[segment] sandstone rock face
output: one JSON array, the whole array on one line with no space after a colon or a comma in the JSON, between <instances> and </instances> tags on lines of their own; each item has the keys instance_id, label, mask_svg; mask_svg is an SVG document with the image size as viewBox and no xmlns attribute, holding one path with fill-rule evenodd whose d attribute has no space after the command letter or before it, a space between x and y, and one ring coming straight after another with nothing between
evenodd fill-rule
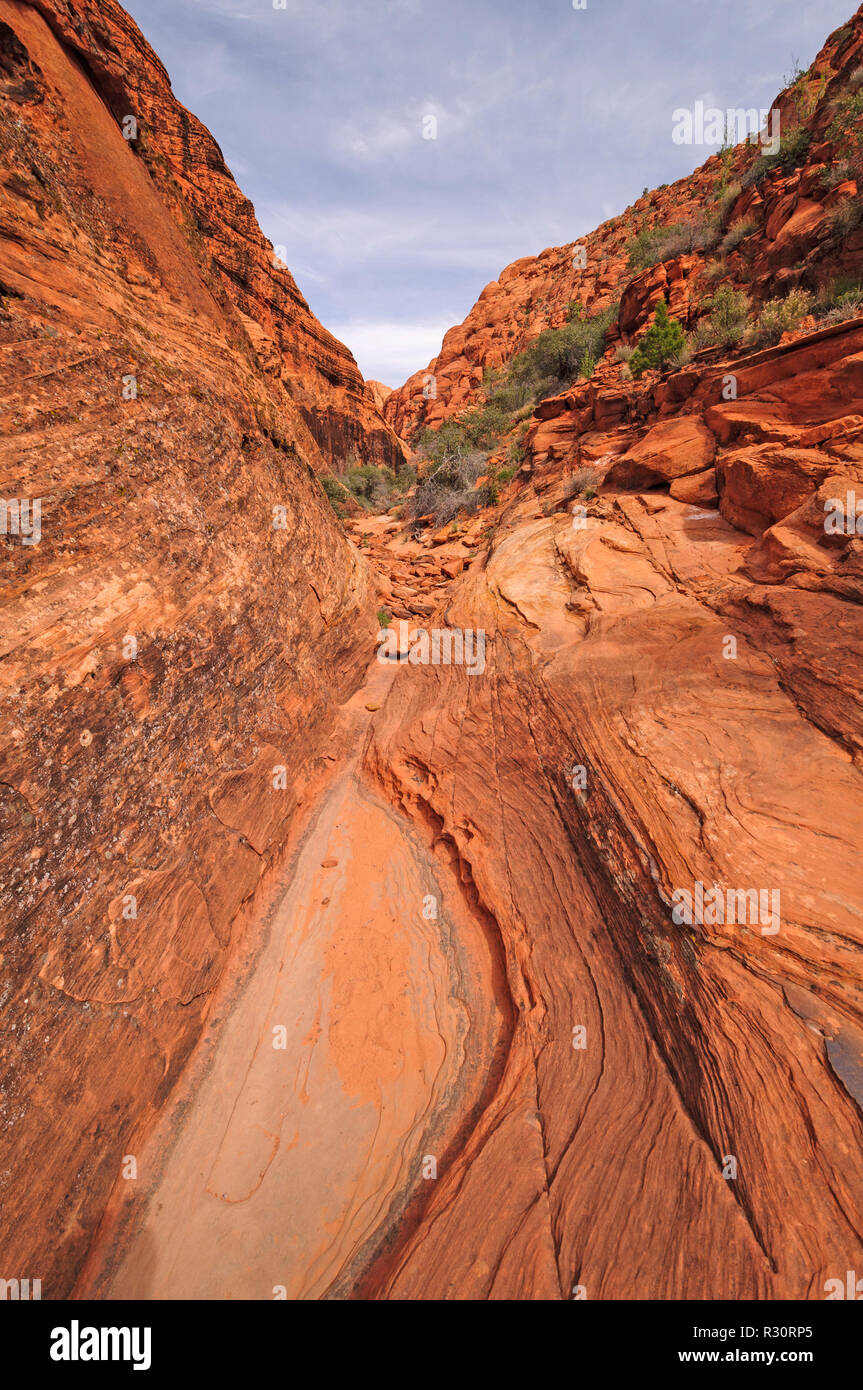
<instances>
[{"instance_id":1,"label":"sandstone rock face","mask_svg":"<svg viewBox=\"0 0 863 1390\"><path fill-rule=\"evenodd\" d=\"M16 1267L44 1278L44 1297L466 1299L815 1299L863 1262L863 881L858 864L863 811L863 320L813 327L764 352L713 353L664 376L626 382L611 363L538 407L526 437L526 462L494 508L436 532L365 514L337 529L313 475L323 460L302 408L243 346L232 303L186 243L175 214L48 23L31 7L0 0L5 106L13 102L3 230L4 496L44 498L40 543L4 540L3 752L2 1123L0 1246ZM565 296L573 288L555 254L516 263L485 291L470 329L446 335L451 379L437 418L471 396L482 363L503 362L522 332L520 286L543 276ZM698 312L697 257L623 284L627 322L644 321L659 289ZM794 256L814 254L820 223L791 179L773 233L794 222ZM829 72L863 41L863 12L818 61ZM787 243L759 245L764 289L785 266ZM417 416L397 392L384 405L401 429ZM836 256L859 268L863 247Z\"/></svg>"},{"instance_id":2,"label":"sandstone rock face","mask_svg":"<svg viewBox=\"0 0 863 1390\"><path fill-rule=\"evenodd\" d=\"M595 498L583 530L563 516L537 521L516 509L484 569L459 587L447 620L486 625L493 653L482 681L445 668L400 672L370 750L371 768L416 818L459 854L462 877L496 921L515 1024L497 1091L415 1221L362 1287L376 1297L571 1297L577 1288L591 1298L820 1298L825 1280L860 1256L861 1085L859 826L863 815L858 748L859 670L842 660L840 680L828 653L842 631L855 653L863 636L858 604L838 603L833 594L753 585L742 568L751 542L716 513L651 494ZM699 884L776 889L779 917L677 925L671 905L675 890ZM488 1220L488 1192L500 1194Z\"/></svg>"},{"instance_id":3,"label":"sandstone rock face","mask_svg":"<svg viewBox=\"0 0 863 1390\"><path fill-rule=\"evenodd\" d=\"M387 386L380 382L372 379L367 379L365 384L367 393L371 395L372 399L377 410L381 411L387 399L392 393L392 388Z\"/></svg>"},{"instance_id":4,"label":"sandstone rock face","mask_svg":"<svg viewBox=\"0 0 863 1390\"><path fill-rule=\"evenodd\" d=\"M621 487L648 487L661 482L670 482L692 474L703 473L715 456L716 447L713 435L699 420L690 415L658 422L615 463L606 477L606 481Z\"/></svg>"},{"instance_id":5,"label":"sandstone rock face","mask_svg":"<svg viewBox=\"0 0 863 1390\"><path fill-rule=\"evenodd\" d=\"M185 243L194 245L199 272L230 316L237 339L250 346L258 367L295 401L326 458L336 469L353 452L363 461L397 466L403 456L402 446L379 414L349 351L316 321L280 253L265 240L256 222L252 205L238 189L211 134L174 98L166 71L128 15L114 0L32 0L31 7L47 24L72 61L83 67L95 92L122 129L124 120L134 118L136 137L128 142L168 211L180 225ZM145 260L159 251L148 242L141 251Z\"/></svg>"},{"instance_id":6,"label":"sandstone rock face","mask_svg":"<svg viewBox=\"0 0 863 1390\"><path fill-rule=\"evenodd\" d=\"M361 679L375 631L373 597L365 566L344 539L314 474L329 464L310 430L319 369L337 364L343 381L326 408L344 414L346 434L375 450L390 434L373 413L349 356L307 314L286 271L280 279L265 266L266 246L207 133L172 100L162 67L117 5L25 5L0 2L0 121L2 132L0 496L41 509L41 539L15 534L6 512L0 547L2 582L0 805L0 996L2 1003L0 1134L0 1238L5 1271L32 1270L51 1298L67 1293L133 1135L161 1106L197 1040L241 914L283 845L304 785L324 751L335 707ZM138 112L150 162L123 134L115 118L125 108ZM228 291L226 275L240 255L246 266ZM272 363L260 357L263 339L271 340ZM206 204L206 235L196 220Z\"/></svg>"}]
</instances>

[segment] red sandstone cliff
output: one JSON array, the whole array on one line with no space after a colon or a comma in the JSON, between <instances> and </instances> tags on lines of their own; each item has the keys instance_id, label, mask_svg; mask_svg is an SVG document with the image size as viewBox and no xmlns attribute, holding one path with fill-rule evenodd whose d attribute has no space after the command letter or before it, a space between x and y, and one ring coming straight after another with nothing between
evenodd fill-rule
<instances>
[{"instance_id":1,"label":"red sandstone cliff","mask_svg":"<svg viewBox=\"0 0 863 1390\"><path fill-rule=\"evenodd\" d=\"M825 1281L861 1265L863 997L861 536L824 531L824 500L863 490L863 319L802 327L777 347L700 353L684 367L627 381L611 353L592 377L541 403L530 419L524 468L494 507L452 530L415 534L389 515L351 524L369 560L344 542L311 475L322 460L298 407L247 349L227 293L190 251L167 196L121 139L96 90L32 8L1 0L4 116L3 496L44 496L43 541L5 548L3 819L2 1249L56 1295L236 1298L823 1298ZM503 361L572 297L591 308L621 297L623 336L638 335L663 290L688 323L703 313L702 256L681 257L629 276L622 249L635 224L585 239L606 249L585 280L572 280L567 249L506 272L441 355L433 423L475 398L481 364ZM760 184L758 224L728 276L752 264L756 300L809 273L861 267L859 235L831 241L815 171L833 153L818 127L802 168ZM372 610L383 600L416 622L485 632L484 668L371 660ZM696 885L778 893L776 919L675 921L674 892ZM693 207L714 178L710 164L693 181L643 200L661 222ZM817 60L828 81L861 60L863 14ZM384 408L406 430L424 408L405 387ZM572 515L574 466L594 464L598 487ZM134 402L120 394L130 372L142 385ZM287 506L286 531L271 529L275 504ZM274 789L273 768L285 765L289 790Z\"/></svg>"},{"instance_id":2,"label":"red sandstone cliff","mask_svg":"<svg viewBox=\"0 0 863 1390\"><path fill-rule=\"evenodd\" d=\"M146 168L151 181L194 252L200 273L223 308L233 308L234 328L265 373L297 402L317 443L334 470L353 452L363 461L396 465L402 458L401 445L370 403L352 354L315 319L288 269L276 256L257 225L252 205L237 187L211 134L172 94L168 74L129 16L114 0L76 0L73 6L58 0L33 0L33 5L89 81L93 89L119 126L130 114L137 122L137 137L129 144Z\"/></svg>"},{"instance_id":3,"label":"red sandstone cliff","mask_svg":"<svg viewBox=\"0 0 863 1390\"><path fill-rule=\"evenodd\" d=\"M4 499L41 499L41 541L29 547L10 534L0 544L2 591L0 802L2 853L0 1200L4 1270L31 1269L56 1296L67 1291L135 1127L160 1106L200 1033L242 909L285 840L292 815L327 743L336 705L359 682L376 627L364 566L344 540L315 476L346 448L390 459L396 446L367 397L351 357L310 315L288 273L270 270L266 245L207 132L173 100L163 68L117 4L21 4L0 2L0 382L2 386L0 493ZM125 141L118 120L128 110L139 114L138 144ZM273 787L275 767L286 768L286 790Z\"/></svg>"}]
</instances>

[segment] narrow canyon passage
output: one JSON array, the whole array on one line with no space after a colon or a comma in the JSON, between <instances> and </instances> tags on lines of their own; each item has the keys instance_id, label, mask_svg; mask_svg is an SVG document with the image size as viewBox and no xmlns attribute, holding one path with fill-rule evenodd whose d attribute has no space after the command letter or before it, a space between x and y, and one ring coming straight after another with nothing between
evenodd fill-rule
<instances>
[{"instance_id":1,"label":"narrow canyon passage","mask_svg":"<svg viewBox=\"0 0 863 1390\"><path fill-rule=\"evenodd\" d=\"M690 873L780 882L788 914L807 917L806 881L825 814L778 755L788 747L845 793L848 809L830 812L835 894L824 885L831 912L860 916L850 835L859 774L803 717L753 651L732 668L717 666L723 623L710 606L737 573L740 536L715 513L660 498L616 501L592 536L574 533L565 514L546 518L516 506L487 563L454 582L432 621L484 627L489 668L473 679L463 667L372 662L366 681L345 706L332 745L333 768L274 890L272 912L247 930L243 960L214 1002L202 1041L138 1160L138 1182L119 1180L76 1293L110 1298L179 1297L571 1298L804 1297L836 1266L856 1257L860 1128L852 1066L860 1041L843 1010L842 945L824 982L838 1013L794 981L822 968L823 943L801 971L813 928L784 921L793 949L743 927L671 929L662 885L680 874L681 830L704 858ZM727 683L723 718L703 702L704 671ZM771 782L748 748L754 707ZM591 769L584 792L568 785L573 758ZM587 626L575 599L579 591L597 605ZM681 643L688 643L695 681L679 667ZM807 1220L789 1224L784 1213L795 1197ZM698 806L703 832L693 840L689 821Z\"/></svg>"},{"instance_id":2,"label":"narrow canyon passage","mask_svg":"<svg viewBox=\"0 0 863 1390\"><path fill-rule=\"evenodd\" d=\"M747 138L658 171L673 178L616 211L610 187L597 228L543 251L515 221L509 266L473 264L462 323L422 324L419 270L398 309L407 333L401 386L367 378L341 334L370 325L349 311L354 290L393 293L389 240L341 238L325 199L308 225L350 268L351 293L320 321L304 296L310 258L268 219L278 206L299 230L305 177L321 164L298 127L286 155L254 120L222 146L172 90L168 68L115 0L0 0L0 581L0 1290L60 1300L823 1300L835 1285L863 1296L863 235L863 5L775 99L786 143L770 154ZM230 23L285 60L280 102L300 61L291 13L216 14L188 2L201 34ZM267 236L227 157L266 156L287 200L267 198ZM549 221L566 236L591 222L580 177ZM471 246L484 216L482 177L463 203ZM381 625L396 624L406 659L380 661ZM407 139L382 159L421 246L395 161ZM386 275L361 275L364 245L384 246ZM542 71L552 121L569 118ZM442 121L439 170L455 148ZM310 71L331 73L333 43Z\"/></svg>"},{"instance_id":3,"label":"narrow canyon passage","mask_svg":"<svg viewBox=\"0 0 863 1390\"><path fill-rule=\"evenodd\" d=\"M398 670L374 663L367 682L343 709L344 735L353 748L314 810L256 950L253 930L246 964L218 999L194 1059L138 1162L138 1183L119 1181L78 1294L112 1298L271 1298L283 1289L289 1299L338 1293L386 1235L423 1182L432 1182L459 1118L477 1104L506 1033L495 962L452 873L359 775L358 764L370 718L365 705L378 705Z\"/></svg>"}]
</instances>

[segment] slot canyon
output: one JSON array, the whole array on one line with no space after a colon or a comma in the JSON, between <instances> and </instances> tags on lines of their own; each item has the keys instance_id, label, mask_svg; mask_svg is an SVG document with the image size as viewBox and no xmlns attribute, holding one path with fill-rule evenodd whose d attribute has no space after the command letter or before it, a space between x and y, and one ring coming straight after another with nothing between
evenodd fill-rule
<instances>
[{"instance_id":1,"label":"slot canyon","mask_svg":"<svg viewBox=\"0 0 863 1390\"><path fill-rule=\"evenodd\" d=\"M0 0L0 342L2 498L40 500L39 536L4 502L0 644L0 1277L38 1277L47 1299L560 1300L821 1300L826 1281L863 1268L863 873L863 291L818 307L821 288L863 274L863 130L863 6L774 104L798 143L771 161L750 141L711 154L689 177L650 192L584 237L510 263L444 338L439 356L394 390L364 378L350 351L321 324L270 244L210 132L175 98L163 63L116 0ZM596 362L514 412L482 458L476 503L449 516L411 504L431 475L424 451L480 418L490 381L512 383L530 351L598 323ZM703 325L744 290L752 324L797 294L802 312L772 336L708 337ZM714 206L722 250L695 234L640 266L628 248L669 226L695 229ZM695 343L686 360L637 363L667 313ZM413 479L396 498L358 504L343 463L350 456L371 476Z\"/></svg>"}]
</instances>

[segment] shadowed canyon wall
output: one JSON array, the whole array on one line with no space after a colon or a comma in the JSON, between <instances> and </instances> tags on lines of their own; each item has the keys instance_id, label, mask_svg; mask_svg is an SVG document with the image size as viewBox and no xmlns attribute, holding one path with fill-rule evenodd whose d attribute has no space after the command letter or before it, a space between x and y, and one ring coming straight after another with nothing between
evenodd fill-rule
<instances>
[{"instance_id":1,"label":"shadowed canyon wall","mask_svg":"<svg viewBox=\"0 0 863 1390\"><path fill-rule=\"evenodd\" d=\"M67 1290L136 1123L159 1107L197 1038L231 941L232 923L284 839L305 780L325 750L334 707L360 681L376 627L366 570L341 533L315 476L344 448L390 458L397 445L368 400L350 355L312 317L287 272L270 269L271 254L209 135L172 97L163 68L129 18L115 4L27 5L1 0L0 20L2 496L41 499L41 541L32 546L9 534L2 544L2 840L2 1073L0 1190L4 1265L33 1267L55 1296ZM128 110L140 121L138 142L125 140L118 120ZM286 768L287 790L275 789L273 768Z\"/></svg>"}]
</instances>

